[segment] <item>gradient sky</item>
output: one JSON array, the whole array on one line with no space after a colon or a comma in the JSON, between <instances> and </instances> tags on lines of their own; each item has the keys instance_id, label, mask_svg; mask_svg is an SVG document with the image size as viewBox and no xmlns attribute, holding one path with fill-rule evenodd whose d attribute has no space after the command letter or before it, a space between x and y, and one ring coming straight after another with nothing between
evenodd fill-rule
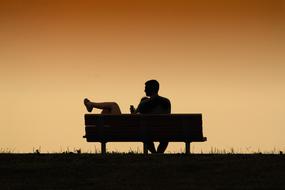
<instances>
[{"instance_id":1,"label":"gradient sky","mask_svg":"<svg viewBox=\"0 0 285 190\"><path fill-rule=\"evenodd\" d=\"M80 148L84 151L92 151L99 148L99 143L87 143L82 137L84 133L84 122L83 117L86 112L82 103L85 96L94 101L116 101L124 113L128 113L130 104L136 105L144 94L144 81L157 78L161 85L160 95L167 97L172 101L172 113L203 113L204 135L208 137L208 141L204 143L193 143L194 152L208 152L212 149L244 151L242 152L285 150L285 37L285 1L281 0L156 0L109 0L105 1L67 0L16 0L0 0L0 149L18 152L28 152L40 147L43 152L49 152ZM141 143L109 143L107 149L117 151L142 150ZM175 152L183 151L184 147L183 143L172 143L166 151Z\"/></svg>"}]
</instances>

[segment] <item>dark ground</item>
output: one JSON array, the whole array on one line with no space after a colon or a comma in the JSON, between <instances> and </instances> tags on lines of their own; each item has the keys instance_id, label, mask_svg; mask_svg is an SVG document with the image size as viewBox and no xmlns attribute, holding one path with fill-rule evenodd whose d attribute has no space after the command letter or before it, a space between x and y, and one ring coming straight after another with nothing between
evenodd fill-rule
<instances>
[{"instance_id":1,"label":"dark ground","mask_svg":"<svg viewBox=\"0 0 285 190\"><path fill-rule=\"evenodd\" d=\"M166 155L152 155L146 156L139 154L110 154L103 156L95 154L0 154L0 190L13 189L122 189L126 190L131 189L156 189L160 190L169 189L256 189L285 189L285 155L280 155L250 154L251 155L231 154L196 154L187 156L182 154Z\"/></svg>"}]
</instances>

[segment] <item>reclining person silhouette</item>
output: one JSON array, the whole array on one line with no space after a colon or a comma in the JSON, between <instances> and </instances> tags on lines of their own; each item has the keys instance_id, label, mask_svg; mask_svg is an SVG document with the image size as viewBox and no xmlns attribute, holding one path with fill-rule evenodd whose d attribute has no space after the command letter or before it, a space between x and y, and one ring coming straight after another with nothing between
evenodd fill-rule
<instances>
[{"instance_id":1,"label":"reclining person silhouette","mask_svg":"<svg viewBox=\"0 0 285 190\"><path fill-rule=\"evenodd\" d=\"M129 111L133 114L170 114L171 112L171 105L170 101L166 98L158 95L159 88L159 84L157 80L150 80L145 83L145 92L147 97L143 97L140 102L136 110L132 105ZM102 110L101 114L121 114L121 111L119 105L115 102L92 102L86 98L85 97L84 102L84 103L88 111L89 112L90 112L95 108L100 109ZM159 143L159 145L156 150L153 142L146 142L147 148L151 153L164 153L168 145L168 142L164 141Z\"/></svg>"}]
</instances>

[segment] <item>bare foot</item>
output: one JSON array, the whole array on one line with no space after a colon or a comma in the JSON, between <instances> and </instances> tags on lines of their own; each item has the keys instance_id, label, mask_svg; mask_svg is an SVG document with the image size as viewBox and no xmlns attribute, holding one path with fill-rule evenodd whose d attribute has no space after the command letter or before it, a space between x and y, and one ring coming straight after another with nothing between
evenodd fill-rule
<instances>
[{"instance_id":1,"label":"bare foot","mask_svg":"<svg viewBox=\"0 0 285 190\"><path fill-rule=\"evenodd\" d=\"M92 112L93 107L89 99L85 98L84 100L84 104L86 107L88 111L88 112Z\"/></svg>"}]
</instances>

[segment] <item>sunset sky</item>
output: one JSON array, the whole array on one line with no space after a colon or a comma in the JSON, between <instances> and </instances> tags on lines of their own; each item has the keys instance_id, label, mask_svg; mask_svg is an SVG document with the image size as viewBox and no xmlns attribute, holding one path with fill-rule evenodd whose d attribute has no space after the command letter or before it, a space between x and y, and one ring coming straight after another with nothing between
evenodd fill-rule
<instances>
[{"instance_id":1,"label":"sunset sky","mask_svg":"<svg viewBox=\"0 0 285 190\"><path fill-rule=\"evenodd\" d=\"M193 143L192 148L194 152L208 152L212 149L244 151L243 152L285 150L285 0L279 0L104 0L0 0L0 149L18 152L32 152L34 148L41 148L41 152L58 152L62 150L80 148L84 151L93 151L101 146L97 143L87 143L82 137L84 133L84 114L87 113L82 101L86 97L94 101L115 101L120 105L122 112L129 113L130 104L137 105L144 93L144 82L150 79L157 79L161 86L159 94L169 98L172 104L172 113L203 113L204 134L209 140L203 143ZM109 143L107 146L110 151L142 150L142 143ZM180 152L185 148L182 143L170 143L167 152Z\"/></svg>"}]
</instances>

